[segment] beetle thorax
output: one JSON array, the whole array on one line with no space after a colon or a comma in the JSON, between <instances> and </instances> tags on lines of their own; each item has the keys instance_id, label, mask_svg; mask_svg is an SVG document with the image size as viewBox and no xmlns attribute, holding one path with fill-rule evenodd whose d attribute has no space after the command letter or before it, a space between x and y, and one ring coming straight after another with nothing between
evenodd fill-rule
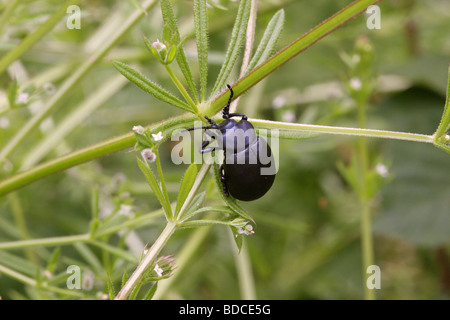
<instances>
[{"instance_id":1,"label":"beetle thorax","mask_svg":"<svg viewBox=\"0 0 450 320\"><path fill-rule=\"evenodd\" d=\"M238 122L232 119L226 119L219 125L219 129L222 133L223 149L227 152L236 153L244 150L250 145L254 144L257 140L257 136L255 130L253 126L249 121L245 120L241 120Z\"/></svg>"}]
</instances>

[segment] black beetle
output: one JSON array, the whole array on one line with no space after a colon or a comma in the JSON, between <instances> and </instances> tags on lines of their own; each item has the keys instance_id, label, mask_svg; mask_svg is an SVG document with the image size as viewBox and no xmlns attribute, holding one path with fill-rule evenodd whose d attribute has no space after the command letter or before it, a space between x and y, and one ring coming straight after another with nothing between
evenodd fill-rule
<instances>
[{"instance_id":1,"label":"black beetle","mask_svg":"<svg viewBox=\"0 0 450 320\"><path fill-rule=\"evenodd\" d=\"M247 119L246 115L238 113L228 113L233 96L233 91L230 85L226 85L230 91L230 96L227 104L223 110L223 120L220 124L216 124L213 120L205 116L210 125L197 128L191 128L186 130L202 129L206 129L205 134L211 136L213 140L217 139L219 146L224 152L224 160L219 172L223 187L223 191L227 197L231 194L234 198L244 201L250 201L255 200L263 196L271 187L274 181L276 172L274 160L271 149L263 138L257 135L253 126ZM206 148L213 141L204 139L201 151L202 153L214 151L215 147ZM233 120L232 117L241 117L240 121ZM211 129L218 130L218 134L211 133Z\"/></svg>"}]
</instances>

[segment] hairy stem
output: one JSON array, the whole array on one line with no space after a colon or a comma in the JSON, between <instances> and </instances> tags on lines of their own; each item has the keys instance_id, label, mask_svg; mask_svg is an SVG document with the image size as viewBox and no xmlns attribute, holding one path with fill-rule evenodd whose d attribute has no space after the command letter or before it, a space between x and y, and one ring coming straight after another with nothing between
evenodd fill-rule
<instances>
[{"instance_id":1,"label":"hairy stem","mask_svg":"<svg viewBox=\"0 0 450 320\"><path fill-rule=\"evenodd\" d=\"M115 298L115 300L122 300L126 299L131 292L139 282L144 274L148 269L149 267L153 265L157 258L160 252L176 229L176 223L172 222L168 222L165 228L157 239L152 246L145 255L141 262L125 284Z\"/></svg>"}]
</instances>

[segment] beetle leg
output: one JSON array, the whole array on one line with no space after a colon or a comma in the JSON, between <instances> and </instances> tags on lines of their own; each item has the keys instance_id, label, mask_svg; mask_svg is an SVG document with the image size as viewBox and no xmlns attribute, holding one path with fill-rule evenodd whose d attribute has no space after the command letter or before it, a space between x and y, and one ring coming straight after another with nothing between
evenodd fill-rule
<instances>
[{"instance_id":1,"label":"beetle leg","mask_svg":"<svg viewBox=\"0 0 450 320\"><path fill-rule=\"evenodd\" d=\"M230 96L226 106L224 107L223 112L223 116L222 114L223 119L228 119L229 117L229 110L230 106L234 93L231 86L227 84L227 88L228 88L230 92Z\"/></svg>"},{"instance_id":2,"label":"beetle leg","mask_svg":"<svg viewBox=\"0 0 450 320\"><path fill-rule=\"evenodd\" d=\"M225 175L224 177L224 172L223 165L221 165L219 169L220 180L221 180L223 188L223 191L226 197L229 197L229 194L228 189L225 182L226 180Z\"/></svg>"},{"instance_id":3,"label":"beetle leg","mask_svg":"<svg viewBox=\"0 0 450 320\"><path fill-rule=\"evenodd\" d=\"M217 134L212 131L208 129L206 129L205 132L205 136L207 135L211 137L212 140L207 140L205 137L202 144L200 152L202 153L214 151L216 147L206 148L209 144L213 143L216 138Z\"/></svg>"},{"instance_id":4,"label":"beetle leg","mask_svg":"<svg viewBox=\"0 0 450 320\"><path fill-rule=\"evenodd\" d=\"M211 126L209 127L212 128L217 128L217 124L210 118L206 116L205 117L205 118Z\"/></svg>"}]
</instances>

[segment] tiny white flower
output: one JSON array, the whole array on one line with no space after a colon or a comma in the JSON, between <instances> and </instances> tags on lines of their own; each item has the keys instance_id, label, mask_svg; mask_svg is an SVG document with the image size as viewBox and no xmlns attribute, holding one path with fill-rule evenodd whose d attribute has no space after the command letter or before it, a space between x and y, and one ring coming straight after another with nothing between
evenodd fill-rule
<instances>
[{"instance_id":1,"label":"tiny white flower","mask_svg":"<svg viewBox=\"0 0 450 320\"><path fill-rule=\"evenodd\" d=\"M356 64L360 62L360 56L358 54L354 54L352 57L352 61L355 65Z\"/></svg>"},{"instance_id":2,"label":"tiny white flower","mask_svg":"<svg viewBox=\"0 0 450 320\"><path fill-rule=\"evenodd\" d=\"M27 104L29 100L29 96L28 93L20 93L17 98L17 103L23 104Z\"/></svg>"},{"instance_id":3,"label":"tiny white flower","mask_svg":"<svg viewBox=\"0 0 450 320\"><path fill-rule=\"evenodd\" d=\"M158 264L156 264L154 270L159 277L161 277L163 272L163 269L158 266Z\"/></svg>"},{"instance_id":4,"label":"tiny white flower","mask_svg":"<svg viewBox=\"0 0 450 320\"><path fill-rule=\"evenodd\" d=\"M362 83L360 79L356 77L354 77L350 79L350 83L349 83L351 88L356 91L361 89L362 85Z\"/></svg>"},{"instance_id":5,"label":"tiny white flower","mask_svg":"<svg viewBox=\"0 0 450 320\"><path fill-rule=\"evenodd\" d=\"M295 122L296 118L296 117L295 113L291 110L286 110L286 111L282 113L282 120L285 122Z\"/></svg>"},{"instance_id":6,"label":"tiny white flower","mask_svg":"<svg viewBox=\"0 0 450 320\"><path fill-rule=\"evenodd\" d=\"M138 126L133 126L132 130L137 133L139 134L143 134L145 130L144 127L140 126L142 125L136 125Z\"/></svg>"},{"instance_id":7,"label":"tiny white flower","mask_svg":"<svg viewBox=\"0 0 450 320\"><path fill-rule=\"evenodd\" d=\"M253 226L249 224L244 227L239 229L238 228L238 232L239 234L250 235L254 234L253 227Z\"/></svg>"},{"instance_id":8,"label":"tiny white flower","mask_svg":"<svg viewBox=\"0 0 450 320\"><path fill-rule=\"evenodd\" d=\"M163 139L163 136L161 131L156 134L152 134L152 136L154 140L155 141L159 141Z\"/></svg>"},{"instance_id":9,"label":"tiny white flower","mask_svg":"<svg viewBox=\"0 0 450 320\"><path fill-rule=\"evenodd\" d=\"M272 104L273 108L278 109L286 105L286 99L282 96L277 96L273 99Z\"/></svg>"},{"instance_id":10,"label":"tiny white flower","mask_svg":"<svg viewBox=\"0 0 450 320\"><path fill-rule=\"evenodd\" d=\"M167 49L166 45L159 41L159 39L157 39L157 41L152 43L151 47L155 49L158 53L162 51L163 50Z\"/></svg>"},{"instance_id":11,"label":"tiny white flower","mask_svg":"<svg viewBox=\"0 0 450 320\"><path fill-rule=\"evenodd\" d=\"M132 206L123 204L121 204L119 209L118 214L126 216L131 216L132 212Z\"/></svg>"},{"instance_id":12,"label":"tiny white flower","mask_svg":"<svg viewBox=\"0 0 450 320\"><path fill-rule=\"evenodd\" d=\"M156 154L150 149L148 148L141 151L141 153L142 157L150 163L152 163L156 161Z\"/></svg>"},{"instance_id":13,"label":"tiny white flower","mask_svg":"<svg viewBox=\"0 0 450 320\"><path fill-rule=\"evenodd\" d=\"M375 168L376 172L382 177L385 178L389 175L388 169L384 164L380 163L378 163Z\"/></svg>"}]
</instances>

